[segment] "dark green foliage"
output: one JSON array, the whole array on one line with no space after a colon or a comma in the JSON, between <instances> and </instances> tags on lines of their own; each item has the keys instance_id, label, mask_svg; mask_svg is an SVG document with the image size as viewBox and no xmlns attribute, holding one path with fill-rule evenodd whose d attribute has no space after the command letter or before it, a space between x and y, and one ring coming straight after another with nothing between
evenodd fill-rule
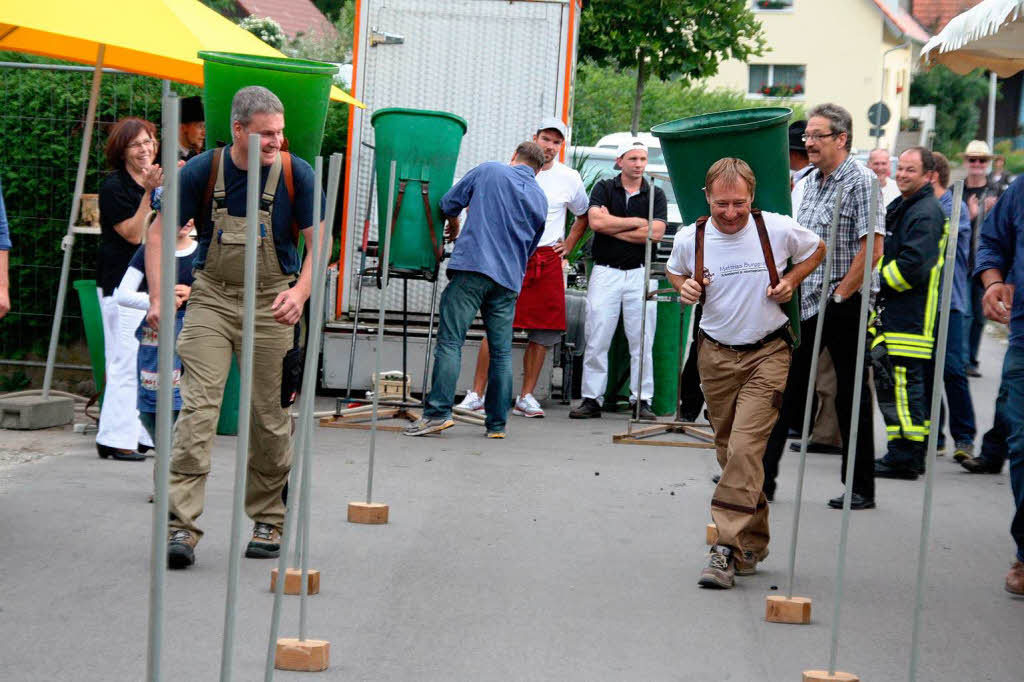
<instances>
[{"instance_id":1,"label":"dark green foliage","mask_svg":"<svg viewBox=\"0 0 1024 682\"><path fill-rule=\"evenodd\" d=\"M978 69L964 76L955 73L944 66L938 65L926 72L920 72L913 77L910 89L910 104L914 106L932 104L936 105L936 133L934 143L935 149L949 155L963 148L963 144L977 136L980 115L978 102L988 96L988 80L983 70Z\"/></svg>"}]
</instances>

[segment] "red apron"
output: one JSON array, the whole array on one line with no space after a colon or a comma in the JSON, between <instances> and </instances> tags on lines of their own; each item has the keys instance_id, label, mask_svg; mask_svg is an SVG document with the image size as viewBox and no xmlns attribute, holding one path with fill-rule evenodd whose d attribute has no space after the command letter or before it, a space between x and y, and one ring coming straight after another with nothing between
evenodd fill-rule
<instances>
[{"instance_id":1,"label":"red apron","mask_svg":"<svg viewBox=\"0 0 1024 682\"><path fill-rule=\"evenodd\" d=\"M538 248L528 261L521 291L517 301L513 327L520 329L533 329L562 330L566 328L565 296L561 257L550 246Z\"/></svg>"}]
</instances>

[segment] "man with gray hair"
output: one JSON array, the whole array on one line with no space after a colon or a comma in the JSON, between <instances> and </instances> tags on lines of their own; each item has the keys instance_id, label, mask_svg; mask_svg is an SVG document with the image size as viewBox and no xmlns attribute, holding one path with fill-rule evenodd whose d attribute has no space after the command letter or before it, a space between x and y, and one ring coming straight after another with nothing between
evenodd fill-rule
<instances>
[{"instance_id":1,"label":"man with gray hair","mask_svg":"<svg viewBox=\"0 0 1024 682\"><path fill-rule=\"evenodd\" d=\"M866 359L857 355L862 279L868 248L875 263L881 257L885 230L884 210L879 190L875 190L878 205L873 239L867 240L873 173L850 156L852 145L852 120L848 111L836 104L822 104L810 110L804 138L809 158L816 168L805 180L805 191L797 214L799 223L827 242L837 193L843 193L831 273L818 268L805 279L801 291L801 344L794 352L779 419L769 439L764 456L766 497L772 501L775 490L775 481L789 426L802 417L823 278L828 277L828 301L822 333L821 349L828 349L833 360L837 382L836 410L844 445L841 478L845 482L846 459L851 448L850 433L856 365ZM862 380L854 471L852 509L874 508L874 452L871 395L865 371ZM843 499L842 495L828 501L831 508L841 508Z\"/></svg>"},{"instance_id":2,"label":"man with gray hair","mask_svg":"<svg viewBox=\"0 0 1024 682\"><path fill-rule=\"evenodd\" d=\"M281 151L285 122L283 104L269 89L253 85L237 91L231 105L231 145L202 153L180 169L180 225L194 219L198 232L194 282L188 300L188 312L176 345L182 364L180 387L182 407L176 423L170 467L168 564L175 569L194 564L194 548L202 534L196 523L203 510L212 445L232 356L240 352L243 310L247 177L250 133L260 135L261 193L259 216L262 232L258 247L251 420L245 507L255 526L245 556L253 558L277 558L285 510L284 493L292 458L291 423L287 408L293 390L285 384L284 359L297 341L296 327L311 289L312 248L301 264L295 242L300 232L307 244L314 244L312 217L314 195L324 205L324 195L315 185L313 170L306 161ZM160 218L149 229L146 258L151 307L147 318L155 329L159 321L159 284Z\"/></svg>"}]
</instances>

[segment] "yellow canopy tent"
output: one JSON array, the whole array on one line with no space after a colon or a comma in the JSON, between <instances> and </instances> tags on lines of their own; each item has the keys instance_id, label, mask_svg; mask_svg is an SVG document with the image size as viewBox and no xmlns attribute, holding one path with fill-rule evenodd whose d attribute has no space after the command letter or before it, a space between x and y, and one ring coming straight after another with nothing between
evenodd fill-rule
<instances>
[{"instance_id":1,"label":"yellow canopy tent","mask_svg":"<svg viewBox=\"0 0 1024 682\"><path fill-rule=\"evenodd\" d=\"M182 83L203 86L203 64L197 53L202 50L282 57L287 57L196 0L0 0L0 50L21 52L95 65L67 233L63 241L64 256L42 390L43 400L48 399L67 287L76 220L79 210L91 140L102 69L108 67ZM364 105L334 86L330 95L333 100L360 107Z\"/></svg>"}]
</instances>

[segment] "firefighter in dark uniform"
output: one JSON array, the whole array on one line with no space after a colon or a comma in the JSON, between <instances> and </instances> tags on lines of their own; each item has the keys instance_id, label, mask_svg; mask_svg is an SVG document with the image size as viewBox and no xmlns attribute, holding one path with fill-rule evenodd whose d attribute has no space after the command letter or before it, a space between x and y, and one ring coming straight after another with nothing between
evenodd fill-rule
<instances>
[{"instance_id":1,"label":"firefighter in dark uniform","mask_svg":"<svg viewBox=\"0 0 1024 682\"><path fill-rule=\"evenodd\" d=\"M886 455L875 462L875 477L914 480L923 472L933 377L934 348L941 277L948 224L929 180L935 164L931 151L921 147L912 147L901 154L895 179L902 195L889 205L886 216L886 233L883 259L879 264L881 286L877 302L877 314L871 332L871 357L874 368L878 402L887 427L888 446Z\"/></svg>"}]
</instances>

